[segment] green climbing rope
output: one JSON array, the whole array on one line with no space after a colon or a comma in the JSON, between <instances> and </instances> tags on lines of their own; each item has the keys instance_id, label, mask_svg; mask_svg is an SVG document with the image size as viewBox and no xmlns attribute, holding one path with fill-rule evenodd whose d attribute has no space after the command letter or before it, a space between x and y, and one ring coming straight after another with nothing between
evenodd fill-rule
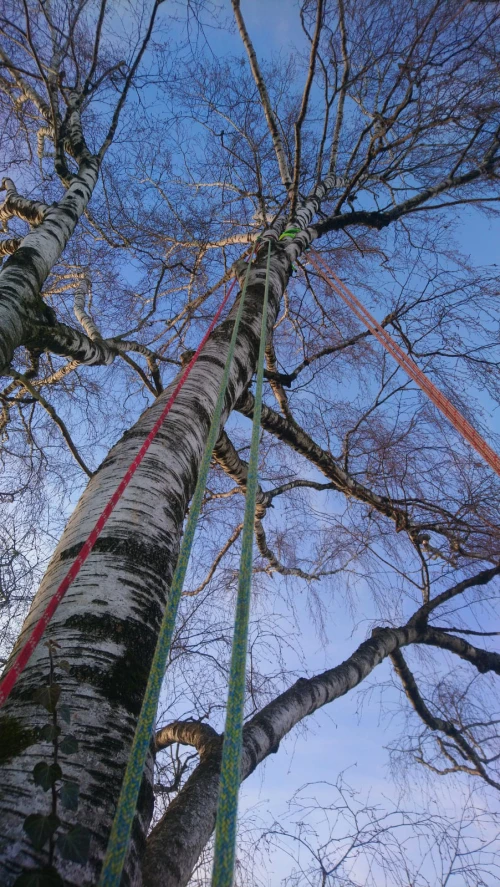
<instances>
[{"instance_id":1,"label":"green climbing rope","mask_svg":"<svg viewBox=\"0 0 500 887\"><path fill-rule=\"evenodd\" d=\"M251 592L254 524L258 481L258 455L262 399L263 376L267 326L267 315L271 246L269 242L267 262L260 345L258 361L252 432L246 491L246 496L236 611L231 663L217 815L212 887L232 887L234 874L238 798L240 778L248 631Z\"/></svg>"},{"instance_id":2,"label":"green climbing rope","mask_svg":"<svg viewBox=\"0 0 500 887\"><path fill-rule=\"evenodd\" d=\"M280 235L279 239L280 241L289 238L293 239L299 232L300 234L301 229L297 227L289 227Z\"/></svg>"},{"instance_id":3,"label":"green climbing rope","mask_svg":"<svg viewBox=\"0 0 500 887\"><path fill-rule=\"evenodd\" d=\"M220 387L205 449L199 471L198 479L183 537L178 560L159 634L144 698L124 778L99 882L99 887L118 887L126 856L146 759L151 740L161 687L164 675L179 602L200 510L213 451L219 431L220 420L246 294L247 286L254 251L252 248Z\"/></svg>"}]
</instances>

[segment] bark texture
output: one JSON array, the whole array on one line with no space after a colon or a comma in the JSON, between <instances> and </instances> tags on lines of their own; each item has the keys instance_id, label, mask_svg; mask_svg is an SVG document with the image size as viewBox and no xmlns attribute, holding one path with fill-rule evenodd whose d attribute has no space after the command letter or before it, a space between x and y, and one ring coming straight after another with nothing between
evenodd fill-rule
<instances>
[{"instance_id":1,"label":"bark texture","mask_svg":"<svg viewBox=\"0 0 500 887\"><path fill-rule=\"evenodd\" d=\"M63 771L81 787L77 821L92 831L90 859L84 866L56 860L66 884L96 883L133 735L172 573L175 565L186 507L193 491L225 361L235 313L234 307L229 317L213 333L167 419L109 521L94 550L62 602L46 634L59 645L60 654L69 664L69 673L60 672L61 700L70 706L72 715L71 731L80 743L80 754L60 761ZM32 731L46 723L46 711L33 703L33 693L48 680L47 648L39 645L2 713L4 727L10 724L21 739L2 766L0 787L1 837L4 847L0 871L0 882L9 887L21 871L47 862L45 852L36 853L23 831L24 818L31 812L48 812L47 796L33 785L32 768L46 753L46 745L37 741ZM173 382L113 448L90 482L61 539L16 645L21 645L57 587L157 417L172 389ZM247 298L228 387L222 423L251 380L258 350L265 271L265 258L257 259L250 275ZM141 793L123 884L140 884L139 863L152 810L151 758ZM287 255L277 246L274 251L270 281L269 333L290 271ZM76 822L76 814L60 812L66 826Z\"/></svg>"},{"instance_id":2,"label":"bark texture","mask_svg":"<svg viewBox=\"0 0 500 887\"><path fill-rule=\"evenodd\" d=\"M29 329L47 319L46 309L40 297L40 291L48 275L61 256L63 251L90 199L98 177L99 163L98 158L90 157L81 164L79 172L58 204L45 210L40 224L23 239L21 245L7 261L0 272L0 372L4 371L11 362L15 349L29 338Z\"/></svg>"},{"instance_id":3,"label":"bark texture","mask_svg":"<svg viewBox=\"0 0 500 887\"><path fill-rule=\"evenodd\" d=\"M241 774L241 782L270 754L276 751L280 742L297 723L326 704L340 697L359 684L375 667L395 650L415 642L419 632L412 626L397 629L387 628L376 631L373 637L362 644L349 659L338 666L310 679L300 679L253 718L244 726ZM210 753L205 753L199 765L149 836L143 868L144 887L185 887L201 852L214 830L218 792L221 744L214 742Z\"/></svg>"}]
</instances>

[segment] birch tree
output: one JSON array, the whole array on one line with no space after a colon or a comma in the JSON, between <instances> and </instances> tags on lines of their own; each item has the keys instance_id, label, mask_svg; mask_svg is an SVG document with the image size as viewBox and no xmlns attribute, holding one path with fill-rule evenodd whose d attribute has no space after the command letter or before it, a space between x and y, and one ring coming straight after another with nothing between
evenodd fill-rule
<instances>
[{"instance_id":1,"label":"birch tree","mask_svg":"<svg viewBox=\"0 0 500 887\"><path fill-rule=\"evenodd\" d=\"M2 15L1 79L5 144L10 160L3 179L4 265L0 271L1 367L8 380L2 392L9 543L0 565L6 611L26 596L34 560L28 555L41 506L59 508L57 471L63 493L85 488L59 540L11 653L16 656L163 408L232 275L241 285L252 243L271 244L266 369L268 387L262 413L262 476L255 523L255 599L241 778L243 782L309 716L377 675L380 663L389 661L409 726L393 754L417 762L438 778L456 774L497 791L500 785L495 683L500 661L492 642L500 560L498 481L341 305L307 258L310 245L370 304L382 324L486 436L488 407L498 401L498 286L495 270L475 267L453 242L454 229L467 210L496 217L500 147L496 4L329 0L299 3L295 20L301 35L291 59L262 58L253 41L246 5L234 0L221 10L202 3L167 12L158 2L114 7L105 2L11 4ZM165 422L2 710L1 883L21 886L30 872L42 883L97 883L109 833L228 349L238 298L223 322L216 327ZM123 883L176 887L187 884L214 828L222 736L222 679L226 675L243 500L247 479L245 418L251 418L267 249L253 250L247 295L193 561L167 676L167 694L143 781ZM290 605L290 624L296 618L290 594L305 593L327 632L343 597L369 621L367 635L343 662L316 674L288 666L286 629L272 609L276 594ZM230 52L213 52L207 34L214 27L227 30ZM60 442L79 474L60 469ZM159 800L152 830L155 787Z\"/></svg>"}]
</instances>

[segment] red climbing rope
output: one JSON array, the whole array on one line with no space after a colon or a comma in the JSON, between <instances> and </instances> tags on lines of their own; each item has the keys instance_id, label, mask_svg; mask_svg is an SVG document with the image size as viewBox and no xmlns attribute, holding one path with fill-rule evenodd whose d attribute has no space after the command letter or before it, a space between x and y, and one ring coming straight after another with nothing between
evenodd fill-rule
<instances>
[{"instance_id":1,"label":"red climbing rope","mask_svg":"<svg viewBox=\"0 0 500 887\"><path fill-rule=\"evenodd\" d=\"M418 367L415 363L396 343L389 334L376 320L349 289L334 273L315 250L312 247L307 257L320 275L343 300L354 313L394 358L405 371L419 386L426 393L429 398L464 438L482 457L499 476L500 474L500 458L458 410Z\"/></svg>"},{"instance_id":2,"label":"red climbing rope","mask_svg":"<svg viewBox=\"0 0 500 887\"><path fill-rule=\"evenodd\" d=\"M141 462L173 405L217 322L227 302L236 283L236 278L229 288L217 312L209 326L195 353L185 368L171 396L117 488L105 507L75 560L54 594L16 658L12 666L0 682L0 706L4 704L38 644L46 628L68 588L76 577L92 550L105 525Z\"/></svg>"}]
</instances>

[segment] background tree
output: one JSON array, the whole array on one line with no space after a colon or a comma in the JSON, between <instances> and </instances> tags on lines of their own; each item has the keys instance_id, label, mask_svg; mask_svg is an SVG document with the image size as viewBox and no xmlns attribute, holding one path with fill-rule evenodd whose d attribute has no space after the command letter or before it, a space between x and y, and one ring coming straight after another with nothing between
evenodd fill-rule
<instances>
[{"instance_id":1,"label":"background tree","mask_svg":"<svg viewBox=\"0 0 500 887\"><path fill-rule=\"evenodd\" d=\"M258 234L272 243L266 398L262 418L262 475L256 523L255 606L252 626L242 778L249 775L305 717L360 685L387 658L405 701L409 727L393 751L395 758L419 761L434 773L460 773L495 790L500 786L495 685L500 656L490 649L499 562L498 480L350 316L306 259L313 240L326 260L360 293L395 338L483 433L498 393L498 287L493 269L474 268L453 246L453 223L464 204L495 215L500 155L498 84L498 12L493 4L304 2L296 10L302 33L292 60L258 58L238 0L222 10L192 3L187 10L134 3L125 9L102 3L35 3L4 8L1 76L6 198L1 211L7 229L2 251L10 256L0 272L1 367L8 378L3 393L6 552L1 561L4 611L15 620L84 478L91 477L52 556L18 640L24 640L172 392L173 380L219 304L221 287L247 267L241 260ZM2 713L2 880L10 886L24 870L55 868L66 884L96 882L130 746L231 333L234 309L214 333L156 440L47 631L48 648L40 644ZM254 262L199 534L168 673L165 718L159 721L156 748L164 775L154 781L152 751L140 798L125 882L170 885L186 884L213 830L234 590L246 473L247 423L254 407L251 386L257 353L266 260L261 250ZM295 655L302 615L293 598L303 589L324 638L347 600L355 629L359 605L366 636L343 663L316 675ZM28 815L49 813L49 801L33 768L55 753L63 776L52 772L52 809L61 822L44 843L29 834ZM53 717L62 704L74 739L58 748L42 701ZM64 780L77 787L77 808L60 800ZM66 838L75 827L85 830L80 855ZM161 808L147 841L156 783ZM42 687L61 686L57 706ZM48 531L32 552L38 524ZM295 236L278 239L288 226L299 229ZM8 645L14 625L6 618Z\"/></svg>"},{"instance_id":2,"label":"background tree","mask_svg":"<svg viewBox=\"0 0 500 887\"><path fill-rule=\"evenodd\" d=\"M446 885L456 879L463 884L494 883L496 865L495 858L496 833L491 828L491 812L485 813L480 800L472 795L466 798L464 808L455 819L442 818L433 806L423 809L408 809L403 798L398 798L398 803L381 808L375 804L363 803L358 793L349 786L345 774L340 774L335 784L319 783L302 786L289 801L283 817L263 826L254 815L249 832L254 838L254 853L257 848L272 859L277 850L289 854L293 860L291 874L281 883L294 886L315 883L322 886L337 882L353 887L360 885L412 885L422 887L433 884ZM412 848L413 841L421 844L416 854ZM485 834L481 835L482 825L488 823Z\"/></svg>"}]
</instances>

